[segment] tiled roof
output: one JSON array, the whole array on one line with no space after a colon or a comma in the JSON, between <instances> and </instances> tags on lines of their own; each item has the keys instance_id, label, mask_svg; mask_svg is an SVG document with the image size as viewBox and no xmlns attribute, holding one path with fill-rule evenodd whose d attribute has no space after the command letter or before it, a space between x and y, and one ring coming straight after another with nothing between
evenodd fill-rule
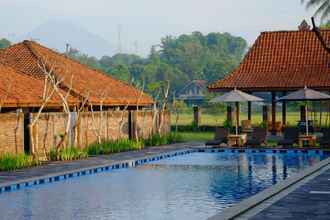
<instances>
[{"instance_id":1,"label":"tiled roof","mask_svg":"<svg viewBox=\"0 0 330 220\"><path fill-rule=\"evenodd\" d=\"M208 87L210 91L222 90L226 90L235 88L252 91L289 90L293 90L307 86L311 88L330 90L330 56L318 40L314 32L307 30L301 30L297 31L262 32L237 69L223 79L210 84ZM327 43L330 45L330 30L322 30L321 33Z\"/></svg>"},{"instance_id":2,"label":"tiled roof","mask_svg":"<svg viewBox=\"0 0 330 220\"><path fill-rule=\"evenodd\" d=\"M0 64L0 71L1 75L0 86L0 103L1 107L37 107L43 104L42 100L44 88L44 81L41 79L37 79L32 77L25 74L19 73L12 68L4 65ZM63 105L60 98L55 92L47 103L47 107L57 107ZM69 100L69 104L77 104L78 100L70 95ZM48 89L47 95L51 93ZM62 90L63 94L66 93Z\"/></svg>"},{"instance_id":3,"label":"tiled roof","mask_svg":"<svg viewBox=\"0 0 330 220\"><path fill-rule=\"evenodd\" d=\"M137 103L140 105L148 105L153 103L152 98L124 82L114 79L102 72L88 67L72 59L32 41L24 41L24 42L16 44L0 52L0 56L5 60L5 63L15 69L38 78L39 77L44 75L37 63L46 63L48 67L55 67L54 72L58 78L63 79L63 86L68 88L72 84L74 94L84 98L88 95L90 103L99 104L102 100L104 105L136 105Z\"/></svg>"}]
</instances>

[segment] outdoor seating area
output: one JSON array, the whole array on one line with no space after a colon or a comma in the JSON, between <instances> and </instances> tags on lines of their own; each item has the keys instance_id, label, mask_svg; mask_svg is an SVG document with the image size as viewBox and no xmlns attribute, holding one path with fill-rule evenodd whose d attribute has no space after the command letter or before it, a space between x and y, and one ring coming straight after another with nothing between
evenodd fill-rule
<instances>
[{"instance_id":1,"label":"outdoor seating area","mask_svg":"<svg viewBox=\"0 0 330 220\"><path fill-rule=\"evenodd\" d=\"M246 133L239 129L241 131L238 135L233 132L230 132L230 129L222 127L216 127L214 134L214 140L212 140L205 142L205 146L222 147L284 147L282 148L305 147L330 148L330 128L321 128L318 132L306 134L303 132L299 132L299 129L296 127L288 127L284 128L282 133L276 136L274 136L269 132L267 128L258 127L254 127L251 132Z\"/></svg>"},{"instance_id":2,"label":"outdoor seating area","mask_svg":"<svg viewBox=\"0 0 330 220\"><path fill-rule=\"evenodd\" d=\"M236 117L235 132L228 132L231 129L227 129L227 138L225 136L225 132L221 131L225 128L220 129L216 129L215 137L222 137L221 142L211 141L206 144L209 145L218 145L225 142L222 140L227 140L227 146L232 147L248 147L269 146L269 139L276 137L277 141L271 140L273 146L280 147L324 147L329 146L329 129L324 129L320 132L317 133L314 125L314 121L309 119L308 114L308 101L323 101L330 100L330 95L310 89L305 86L304 88L291 93L283 97L277 98L276 102L300 101L305 102L301 112L301 119L298 123L298 127L285 127L282 122L274 121L264 121L268 128L258 127L253 128L250 120L245 120L241 121L241 127L239 117L240 113L239 102L248 101L248 102L257 101L263 101L263 99L243 92L236 89L212 99L210 102L214 103L221 102L227 102L225 103L235 102L236 108Z\"/></svg>"}]
</instances>

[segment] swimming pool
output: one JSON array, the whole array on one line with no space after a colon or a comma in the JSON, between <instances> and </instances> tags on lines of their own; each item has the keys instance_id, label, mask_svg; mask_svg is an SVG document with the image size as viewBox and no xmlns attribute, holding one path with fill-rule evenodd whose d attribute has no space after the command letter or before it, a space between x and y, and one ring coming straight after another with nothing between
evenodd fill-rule
<instances>
[{"instance_id":1,"label":"swimming pool","mask_svg":"<svg viewBox=\"0 0 330 220\"><path fill-rule=\"evenodd\" d=\"M328 156L322 151L307 151L291 150L287 151L257 150L238 151L224 150L219 151L210 150L202 151L150 162L136 167L113 170L83 177L71 178L52 184L45 184L0 194L0 207L1 219L128 219L206 219L243 199L253 195L303 169L315 164Z\"/></svg>"}]
</instances>

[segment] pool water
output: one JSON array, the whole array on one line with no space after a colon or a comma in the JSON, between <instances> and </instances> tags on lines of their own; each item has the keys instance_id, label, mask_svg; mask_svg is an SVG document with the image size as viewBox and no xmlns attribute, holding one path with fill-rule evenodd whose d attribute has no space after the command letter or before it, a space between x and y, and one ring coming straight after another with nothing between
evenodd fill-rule
<instances>
[{"instance_id":1,"label":"pool water","mask_svg":"<svg viewBox=\"0 0 330 220\"><path fill-rule=\"evenodd\" d=\"M156 161L132 168L114 170L93 175L68 179L56 183L40 185L19 190L0 194L0 207L1 219L38 219L42 220L59 219L139 219L143 220L168 219L206 219L245 198L249 197L278 182L318 162L326 157L322 151L309 151L308 153L289 151L285 153L260 152L256 153L248 152L240 153L227 151L214 153L208 152L198 152Z\"/></svg>"}]
</instances>

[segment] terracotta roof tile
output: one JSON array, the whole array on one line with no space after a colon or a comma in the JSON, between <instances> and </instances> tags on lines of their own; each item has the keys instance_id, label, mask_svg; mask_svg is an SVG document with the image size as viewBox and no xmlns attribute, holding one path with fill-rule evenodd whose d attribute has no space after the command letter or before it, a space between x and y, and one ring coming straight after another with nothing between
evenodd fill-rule
<instances>
[{"instance_id":1,"label":"terracotta roof tile","mask_svg":"<svg viewBox=\"0 0 330 220\"><path fill-rule=\"evenodd\" d=\"M4 65L0 63L0 72L1 76L0 85L0 103L1 107L37 107L43 104L42 98L44 89L44 82L43 80L32 77L25 74L19 73L12 68ZM49 107L53 106L57 107L62 105L60 97L55 93L48 102L47 105ZM78 100L71 96L69 99L69 104L78 104ZM66 93L62 90L63 94ZM50 95L50 92L46 93Z\"/></svg>"},{"instance_id":2,"label":"terracotta roof tile","mask_svg":"<svg viewBox=\"0 0 330 220\"><path fill-rule=\"evenodd\" d=\"M222 80L216 81L208 86L209 90L213 91L218 90L226 90L236 88L247 90L294 90L298 88L302 88L306 85L311 88L324 89L330 89L330 56L322 46L315 35L312 31L305 30L303 31L292 31L264 32L260 35L237 69ZM322 34L326 41L330 46L330 30L322 30Z\"/></svg>"},{"instance_id":3,"label":"terracotta roof tile","mask_svg":"<svg viewBox=\"0 0 330 220\"><path fill-rule=\"evenodd\" d=\"M99 104L102 100L104 105L127 105L125 104L135 105L139 102L139 105L149 105L153 103L152 98L124 82L114 79L102 72L88 67L72 59L32 41L24 41L23 43L16 44L1 52L0 53L0 57L4 59L6 64L12 67L16 70L20 71L38 78L43 76L43 73L38 65L41 61L49 66L55 67L54 72L58 77L64 80L63 85L68 88L71 84L71 78L74 93L85 98L89 94L89 102L96 104Z\"/></svg>"}]
</instances>

